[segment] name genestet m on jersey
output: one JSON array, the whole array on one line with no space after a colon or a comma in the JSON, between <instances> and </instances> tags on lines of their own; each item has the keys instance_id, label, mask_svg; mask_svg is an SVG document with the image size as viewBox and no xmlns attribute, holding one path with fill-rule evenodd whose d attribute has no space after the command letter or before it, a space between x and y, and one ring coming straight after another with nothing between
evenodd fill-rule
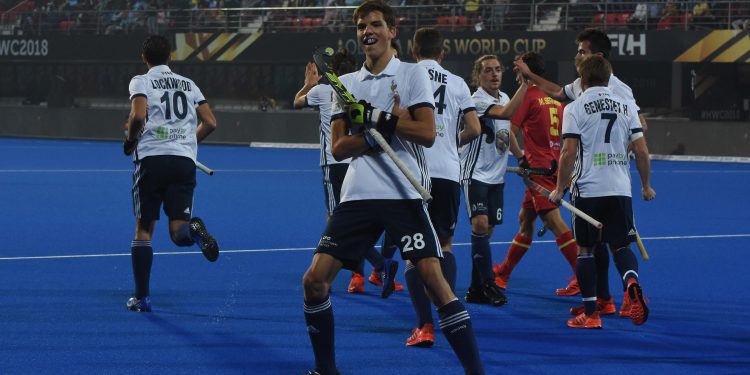
<instances>
[{"instance_id":1,"label":"name genestet m on jersey","mask_svg":"<svg viewBox=\"0 0 750 375\"><path fill-rule=\"evenodd\" d=\"M629 113L628 109L628 105L620 103L612 99L608 98L599 98L592 101L588 102L583 105L586 114L593 114L599 112L614 112L623 114L627 117Z\"/></svg>"}]
</instances>

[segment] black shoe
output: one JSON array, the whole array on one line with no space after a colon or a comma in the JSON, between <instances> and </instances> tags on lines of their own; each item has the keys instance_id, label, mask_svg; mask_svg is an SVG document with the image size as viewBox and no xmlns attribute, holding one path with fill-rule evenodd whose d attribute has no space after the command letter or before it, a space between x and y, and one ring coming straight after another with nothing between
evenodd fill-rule
<instances>
[{"instance_id":1,"label":"black shoe","mask_svg":"<svg viewBox=\"0 0 750 375\"><path fill-rule=\"evenodd\" d=\"M306 375L323 375L320 372L311 370L312 371L308 371ZM341 375L341 372L337 371L336 374L337 375Z\"/></svg>"},{"instance_id":2,"label":"black shoe","mask_svg":"<svg viewBox=\"0 0 750 375\"><path fill-rule=\"evenodd\" d=\"M388 298L395 290L395 276L397 272L398 268L398 262L387 258L384 262L383 271L383 288L381 294L381 298Z\"/></svg>"},{"instance_id":3,"label":"black shoe","mask_svg":"<svg viewBox=\"0 0 750 375\"><path fill-rule=\"evenodd\" d=\"M217 241L209 234L202 220L198 217L190 218L190 228L191 236L195 239L204 255L211 263L217 260L219 255L219 249Z\"/></svg>"},{"instance_id":4,"label":"black shoe","mask_svg":"<svg viewBox=\"0 0 750 375\"><path fill-rule=\"evenodd\" d=\"M465 296L465 301L469 303L490 304L494 306L501 306L507 303L507 298L503 293L501 289L494 284L494 282L488 282L479 287L470 287Z\"/></svg>"}]
</instances>

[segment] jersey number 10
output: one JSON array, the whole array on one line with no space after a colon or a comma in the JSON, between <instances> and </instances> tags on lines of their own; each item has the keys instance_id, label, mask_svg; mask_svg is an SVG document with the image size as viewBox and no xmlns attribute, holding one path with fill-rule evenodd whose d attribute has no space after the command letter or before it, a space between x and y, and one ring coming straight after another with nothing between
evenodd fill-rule
<instances>
[{"instance_id":1,"label":"jersey number 10","mask_svg":"<svg viewBox=\"0 0 750 375\"><path fill-rule=\"evenodd\" d=\"M179 119L184 119L187 114L187 99L185 94L181 91L176 91L173 95L171 102L169 96L170 92L166 92L162 95L161 99L161 103L164 103L166 108L164 114L166 120L172 119L171 118L172 107L174 111L175 116Z\"/></svg>"}]
</instances>

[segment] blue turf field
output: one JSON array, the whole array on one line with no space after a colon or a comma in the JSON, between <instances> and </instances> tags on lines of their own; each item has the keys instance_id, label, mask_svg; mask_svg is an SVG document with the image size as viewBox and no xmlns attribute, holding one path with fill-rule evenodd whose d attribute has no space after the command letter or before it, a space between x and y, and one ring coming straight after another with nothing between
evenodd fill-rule
<instances>
[{"instance_id":1,"label":"blue turf field","mask_svg":"<svg viewBox=\"0 0 750 375\"><path fill-rule=\"evenodd\" d=\"M317 150L262 149L243 147L201 146L199 160L217 170L213 178L200 173L195 199L195 215L202 216L224 250L217 263L209 264L195 248L180 249L170 243L164 219L157 224L151 288L155 312L149 314L127 313L124 305L132 290L129 248L133 233L130 193L132 165L115 142L56 141L0 138L0 273L3 279L0 288L0 374L62 373L123 374L301 374L314 363L303 317L301 279L325 223ZM652 310L646 325L637 327L628 320L606 317L603 331L579 331L566 328L567 310L580 300L554 296L554 289L563 286L570 271L549 235L536 242L514 273L509 285L509 305L499 308L467 304L488 374L529 373L750 373L750 256L750 212L745 194L750 183L750 165L654 161L652 182L658 198L649 204L634 198L636 220L652 259L641 263L640 276ZM383 301L375 287L366 287L368 295L349 295L345 292L349 275L346 271L335 281L332 298L336 319L337 358L343 374L458 374L463 373L441 333L432 349L405 348L403 344L415 321L406 292ZM522 184L516 176L507 176L505 224L495 228L493 258L502 259L517 228L514 220L521 201ZM457 295L463 296L469 281L469 228L462 208L455 246L459 269ZM618 307L621 299L615 275L609 275Z\"/></svg>"}]
</instances>

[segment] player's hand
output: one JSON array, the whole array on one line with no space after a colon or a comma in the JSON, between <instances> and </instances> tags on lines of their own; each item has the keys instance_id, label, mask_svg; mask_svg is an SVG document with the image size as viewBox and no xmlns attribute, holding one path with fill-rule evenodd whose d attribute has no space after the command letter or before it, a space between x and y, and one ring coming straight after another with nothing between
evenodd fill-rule
<instances>
[{"instance_id":1,"label":"player's hand","mask_svg":"<svg viewBox=\"0 0 750 375\"><path fill-rule=\"evenodd\" d=\"M495 139L495 133L494 128L493 121L490 117L480 116L481 134L485 134L485 143L489 144L493 143Z\"/></svg>"},{"instance_id":2,"label":"player's hand","mask_svg":"<svg viewBox=\"0 0 750 375\"><path fill-rule=\"evenodd\" d=\"M529 169L530 167L530 165L525 155L517 159L518 165L520 168L525 169Z\"/></svg>"},{"instance_id":3,"label":"player's hand","mask_svg":"<svg viewBox=\"0 0 750 375\"><path fill-rule=\"evenodd\" d=\"M398 116L388 112L375 108L371 104L364 100L358 102L351 105L349 109L349 116L355 129L363 127L367 129L374 128L389 142L392 135L395 131L395 128L398 121ZM379 148L377 143L369 132L365 130L365 139L372 149Z\"/></svg>"},{"instance_id":4,"label":"player's hand","mask_svg":"<svg viewBox=\"0 0 750 375\"><path fill-rule=\"evenodd\" d=\"M530 70L525 62L520 58L514 60L514 66L513 71L518 74L522 74L526 76L528 76L530 72Z\"/></svg>"},{"instance_id":5,"label":"player's hand","mask_svg":"<svg viewBox=\"0 0 750 375\"><path fill-rule=\"evenodd\" d=\"M313 62L309 62L306 66L305 73L305 78L304 85L308 87L312 87L318 84L320 78L318 72L317 66Z\"/></svg>"},{"instance_id":6,"label":"player's hand","mask_svg":"<svg viewBox=\"0 0 750 375\"><path fill-rule=\"evenodd\" d=\"M548 198L551 202L559 205L562 198L564 194L564 190L555 188L557 189L552 190L550 193Z\"/></svg>"},{"instance_id":7,"label":"player's hand","mask_svg":"<svg viewBox=\"0 0 750 375\"><path fill-rule=\"evenodd\" d=\"M408 109L409 108L404 108L400 107L400 96L395 94L394 99L394 104L391 113L396 116L400 119L413 120L411 113Z\"/></svg>"},{"instance_id":8,"label":"player's hand","mask_svg":"<svg viewBox=\"0 0 750 375\"><path fill-rule=\"evenodd\" d=\"M137 146L138 140L130 140L126 137L123 143L123 150L125 155L130 156L135 150Z\"/></svg>"},{"instance_id":9,"label":"player's hand","mask_svg":"<svg viewBox=\"0 0 750 375\"><path fill-rule=\"evenodd\" d=\"M642 188L642 196L645 201L649 201L654 199L656 197L656 193L654 189L652 187L648 186L649 187Z\"/></svg>"}]
</instances>

